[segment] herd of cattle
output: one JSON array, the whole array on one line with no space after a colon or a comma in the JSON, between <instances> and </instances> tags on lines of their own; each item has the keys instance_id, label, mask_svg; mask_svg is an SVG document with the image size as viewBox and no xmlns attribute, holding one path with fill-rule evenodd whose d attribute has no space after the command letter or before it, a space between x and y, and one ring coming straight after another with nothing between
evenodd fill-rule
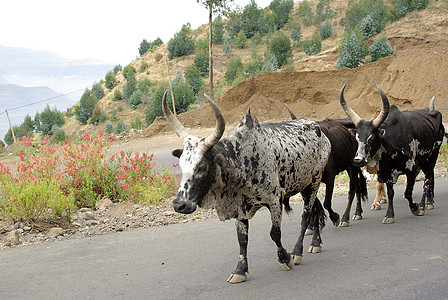
<instances>
[{"instance_id":1,"label":"herd of cattle","mask_svg":"<svg viewBox=\"0 0 448 300\"><path fill-rule=\"evenodd\" d=\"M297 118L288 107L292 120L275 123L261 124L250 111L243 117L233 134L222 138L225 128L225 121L219 109L211 99L206 97L213 110L216 120L215 130L209 137L201 138L189 135L186 129L167 106L165 93L162 103L163 112L169 124L183 141L183 149L174 150L173 155L178 157L182 176L178 193L172 205L178 213L190 214L198 207L215 208L220 220L236 219L237 236L240 248L239 258L236 268L227 280L232 284L246 281L248 270L247 254L249 221L260 207L268 207L272 223L270 235L277 247L278 260L283 270L290 270L293 266L301 263L303 254L303 238L309 228L314 234L308 252L316 253L321 251L320 231L325 224L325 207L334 226L348 226L350 210L355 194L357 199L355 219L362 219L361 201L367 199L366 181L361 168L367 166L377 172L379 184L385 183L387 188L388 208L383 223L394 223L394 185L399 175L405 174L407 181L404 196L408 201L411 212L415 215L423 215L426 208L433 208L434 198L434 169L445 132L441 113L434 109L434 97L430 103L429 108L401 111L395 105L391 106L385 93L377 85L382 101L382 109L374 120L362 120L344 99L345 84L339 94L340 103L348 118L338 119L328 119L318 122ZM281 221L283 207L287 213L291 210L289 198L300 192L304 201L301 228L298 240L292 252L288 253L281 243ZM350 177L348 203L342 218L333 210L331 205L335 176L345 169ZM420 203L414 203L412 194L417 175L421 169L424 174L423 196ZM325 183L326 191L323 208L316 195L321 182Z\"/></svg>"}]
</instances>

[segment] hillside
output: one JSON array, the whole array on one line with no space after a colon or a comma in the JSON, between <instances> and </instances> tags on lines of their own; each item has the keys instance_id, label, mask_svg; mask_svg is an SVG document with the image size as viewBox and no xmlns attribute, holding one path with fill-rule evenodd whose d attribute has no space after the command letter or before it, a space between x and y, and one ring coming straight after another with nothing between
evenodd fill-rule
<instances>
[{"instance_id":1,"label":"hillside","mask_svg":"<svg viewBox=\"0 0 448 300\"><path fill-rule=\"evenodd\" d=\"M329 3L336 14L332 19L334 34L332 38L323 41L323 51L316 55L309 56L295 49L293 60L294 72L285 72L265 73L247 80L234 87L226 86L224 82L224 75L229 58L223 54L223 45L214 46L214 73L218 98L217 103L221 109L228 124L236 124L249 107L263 121L276 121L289 118L282 103L287 103L299 116L317 120L329 117L344 117L338 101L338 93L343 84L347 84L346 97L352 106L361 116L368 118L379 108L380 100L374 84L379 84L387 94L391 103L402 109L421 108L427 106L432 96L436 95L436 106L445 116L448 111L448 100L445 93L448 76L448 34L446 30L448 22L448 10L446 2L438 1L425 10L410 13L400 20L387 25L385 32L391 44L396 47L396 54L358 68L333 70L338 56L338 47L343 31L339 23L347 8L348 1L335 0ZM147 53L131 64L139 71L142 65L148 65L144 72L137 72L136 79L147 77L153 82L160 82L168 79L165 61L167 50L165 44L160 46L152 53ZM137 110L132 109L123 101L112 101L112 95L116 89L121 89L124 81L122 74L118 73L117 78L121 83L111 91L106 91L106 95L98 104L107 116L113 115L128 124L137 118L144 120L144 111L147 104L140 104ZM188 127L210 127L215 124L208 106L179 115L180 120ZM64 128L69 136L85 132L96 132L104 129L104 123L99 126L87 125L80 126L73 116L67 122ZM152 136L172 131L162 118L158 118L153 124L144 130L144 136ZM194 55L169 60L172 79L179 68L183 69L194 61ZM233 55L241 56L244 62L251 58L251 49L233 49ZM197 39L206 37L208 25L204 25L194 31L194 35ZM303 39L309 39L316 27L302 27ZM263 55L267 45L263 42L257 49L258 55ZM157 54L162 54L163 58L158 63L155 59ZM298 3L295 3L293 15L297 15ZM317 1L310 1L314 10Z\"/></svg>"}]
</instances>

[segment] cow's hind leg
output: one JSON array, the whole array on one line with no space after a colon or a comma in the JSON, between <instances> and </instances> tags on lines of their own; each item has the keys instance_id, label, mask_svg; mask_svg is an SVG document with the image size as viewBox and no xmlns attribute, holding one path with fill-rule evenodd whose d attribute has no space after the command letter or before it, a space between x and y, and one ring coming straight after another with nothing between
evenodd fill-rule
<instances>
[{"instance_id":1,"label":"cow's hind leg","mask_svg":"<svg viewBox=\"0 0 448 300\"><path fill-rule=\"evenodd\" d=\"M248 241L248 237L249 221L244 219L245 220L237 220L236 223L237 235L240 248L240 252L238 261L237 266L235 270L229 277L227 281L230 283L238 283L246 281L248 270L247 251Z\"/></svg>"},{"instance_id":2,"label":"cow's hind leg","mask_svg":"<svg viewBox=\"0 0 448 300\"><path fill-rule=\"evenodd\" d=\"M406 175L406 187L405 191L404 196L408 201L409 203L409 207L413 215L418 215L423 216L424 214L424 203L420 208L418 204L413 202L413 198L412 196L413 190L415 183L416 177L418 172L413 172Z\"/></svg>"},{"instance_id":3,"label":"cow's hind leg","mask_svg":"<svg viewBox=\"0 0 448 300\"><path fill-rule=\"evenodd\" d=\"M328 211L331 222L332 220L333 225L337 227L338 226L340 222L340 218L339 214L332 210L332 197L334 189L334 177L328 180L326 184L325 198L324 202L324 206L327 211Z\"/></svg>"},{"instance_id":4,"label":"cow's hind leg","mask_svg":"<svg viewBox=\"0 0 448 300\"><path fill-rule=\"evenodd\" d=\"M434 153L427 163L422 167L422 171L424 172L425 176L425 181L423 187L423 194L422 199L420 205L420 207L424 207L429 210L433 209L434 207L434 170L435 164L437 160L438 154L438 150L437 153Z\"/></svg>"},{"instance_id":5,"label":"cow's hind leg","mask_svg":"<svg viewBox=\"0 0 448 300\"><path fill-rule=\"evenodd\" d=\"M282 208L281 204L277 205L278 204L272 204L269 208L271 215L271 219L272 225L270 233L271 238L275 243L277 247L278 260L283 270L288 271L292 269L294 265L293 256L289 254L286 250L282 245L281 240L281 220Z\"/></svg>"},{"instance_id":6,"label":"cow's hind leg","mask_svg":"<svg viewBox=\"0 0 448 300\"><path fill-rule=\"evenodd\" d=\"M314 224L313 224L315 229L313 235L312 242L308 250L308 253L320 253L322 248L321 247L322 239L321 241L320 231L325 225L325 212L319 200L316 197L312 210L312 216L313 214L312 220Z\"/></svg>"}]
</instances>

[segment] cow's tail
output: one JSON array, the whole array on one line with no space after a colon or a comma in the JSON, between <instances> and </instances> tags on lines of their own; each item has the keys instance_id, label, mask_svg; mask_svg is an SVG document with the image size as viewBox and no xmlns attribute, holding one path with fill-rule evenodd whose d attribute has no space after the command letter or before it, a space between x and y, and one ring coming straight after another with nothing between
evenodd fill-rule
<instances>
[{"instance_id":1,"label":"cow's tail","mask_svg":"<svg viewBox=\"0 0 448 300\"><path fill-rule=\"evenodd\" d=\"M367 183L364 175L361 168L358 168L358 177L357 184L356 193L361 199L364 202L368 201Z\"/></svg>"},{"instance_id":2,"label":"cow's tail","mask_svg":"<svg viewBox=\"0 0 448 300\"><path fill-rule=\"evenodd\" d=\"M323 229L325 226L326 220L326 216L325 211L319 199L316 197L315 201L312 208L312 219L317 219L320 229Z\"/></svg>"}]
</instances>

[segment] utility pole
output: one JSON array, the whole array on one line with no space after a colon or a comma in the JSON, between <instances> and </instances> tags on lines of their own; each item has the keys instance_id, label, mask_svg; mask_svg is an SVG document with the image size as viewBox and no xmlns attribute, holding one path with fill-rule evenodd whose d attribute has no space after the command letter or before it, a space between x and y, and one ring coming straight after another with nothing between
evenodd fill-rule
<instances>
[{"instance_id":1,"label":"utility pole","mask_svg":"<svg viewBox=\"0 0 448 300\"><path fill-rule=\"evenodd\" d=\"M16 139L12 125L10 119L7 109L5 109L5 111L9 124L12 135L14 142L15 143L17 142Z\"/></svg>"}]
</instances>

